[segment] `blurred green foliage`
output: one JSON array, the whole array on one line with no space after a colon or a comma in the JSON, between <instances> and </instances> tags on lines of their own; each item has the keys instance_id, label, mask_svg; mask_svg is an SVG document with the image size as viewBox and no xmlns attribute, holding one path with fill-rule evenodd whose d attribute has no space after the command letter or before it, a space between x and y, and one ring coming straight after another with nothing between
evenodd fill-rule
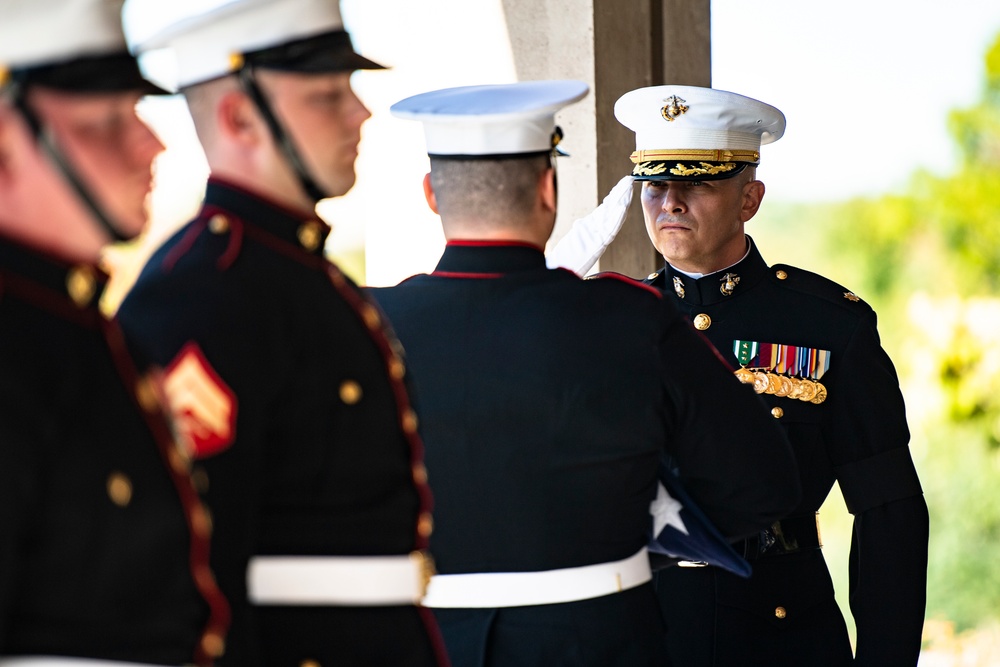
<instances>
[{"instance_id":1,"label":"blurred green foliage","mask_svg":"<svg viewBox=\"0 0 1000 667\"><path fill-rule=\"evenodd\" d=\"M884 345L896 363L907 400L913 451L931 513L931 533L927 618L951 620L959 631L1000 620L1000 284L1000 35L986 54L986 75L980 100L972 107L952 111L948 121L960 160L952 174L914 173L905 192L819 205L767 203L748 228L770 263L785 262L821 273L857 292L877 309ZM847 555L851 522L843 517L843 505L836 490L823 510L823 532L838 591L847 616Z\"/></svg>"}]
</instances>

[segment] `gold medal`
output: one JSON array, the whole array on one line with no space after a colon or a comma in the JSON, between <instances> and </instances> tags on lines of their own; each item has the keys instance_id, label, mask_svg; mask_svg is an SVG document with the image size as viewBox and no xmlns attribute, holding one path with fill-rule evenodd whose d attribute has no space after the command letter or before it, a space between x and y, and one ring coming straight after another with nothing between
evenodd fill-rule
<instances>
[{"instance_id":1,"label":"gold medal","mask_svg":"<svg viewBox=\"0 0 1000 667\"><path fill-rule=\"evenodd\" d=\"M826 400L827 396L827 390L823 384L816 382L817 391L815 396L810 400L810 402L817 405L822 403Z\"/></svg>"},{"instance_id":2,"label":"gold medal","mask_svg":"<svg viewBox=\"0 0 1000 667\"><path fill-rule=\"evenodd\" d=\"M780 397L787 397L793 389L793 384L790 377L784 376L778 376L779 381L779 385L777 389L774 393L775 396Z\"/></svg>"},{"instance_id":3,"label":"gold medal","mask_svg":"<svg viewBox=\"0 0 1000 667\"><path fill-rule=\"evenodd\" d=\"M741 383L748 384L754 384L755 378L755 374L751 371L745 368L746 367L742 367L734 372L734 373L737 378Z\"/></svg>"},{"instance_id":4,"label":"gold medal","mask_svg":"<svg viewBox=\"0 0 1000 667\"><path fill-rule=\"evenodd\" d=\"M753 373L754 377L753 387L755 392L758 394L763 394L767 390L769 383L769 379L766 373L760 371Z\"/></svg>"},{"instance_id":5,"label":"gold medal","mask_svg":"<svg viewBox=\"0 0 1000 667\"><path fill-rule=\"evenodd\" d=\"M802 390L801 386L802 382L799 378L791 377L789 379L792 385L792 389L790 391L787 395L788 398L793 399L797 399L801 394Z\"/></svg>"},{"instance_id":6,"label":"gold medal","mask_svg":"<svg viewBox=\"0 0 1000 667\"><path fill-rule=\"evenodd\" d=\"M777 392L781 385L780 380L781 376L771 373L767 373L768 382L768 386L765 391L765 393L773 395Z\"/></svg>"},{"instance_id":7,"label":"gold medal","mask_svg":"<svg viewBox=\"0 0 1000 667\"><path fill-rule=\"evenodd\" d=\"M802 388L800 394L797 398L801 401L807 402L812 400L816 395L818 391L818 388L815 382L807 379L802 379L801 384Z\"/></svg>"}]
</instances>

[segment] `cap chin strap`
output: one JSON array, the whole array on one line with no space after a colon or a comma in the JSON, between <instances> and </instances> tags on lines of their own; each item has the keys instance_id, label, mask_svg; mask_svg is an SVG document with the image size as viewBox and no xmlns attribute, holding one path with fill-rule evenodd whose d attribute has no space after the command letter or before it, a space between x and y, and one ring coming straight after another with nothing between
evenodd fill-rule
<instances>
[{"instance_id":1,"label":"cap chin strap","mask_svg":"<svg viewBox=\"0 0 1000 667\"><path fill-rule=\"evenodd\" d=\"M251 66L246 65L238 71L238 79L243 89L255 104L268 126L272 136L285 158L287 162L294 172L304 192L316 203L330 196L315 180L309 173L299 152L273 112L257 82Z\"/></svg>"},{"instance_id":2,"label":"cap chin strap","mask_svg":"<svg viewBox=\"0 0 1000 667\"><path fill-rule=\"evenodd\" d=\"M15 88L12 96L15 105L25 119L39 147L48 157L50 161L62 175L102 230L115 242L128 241L129 237L123 235L104 212L66 158L54 143L50 134L42 125L36 114L28 106L21 89Z\"/></svg>"}]
</instances>

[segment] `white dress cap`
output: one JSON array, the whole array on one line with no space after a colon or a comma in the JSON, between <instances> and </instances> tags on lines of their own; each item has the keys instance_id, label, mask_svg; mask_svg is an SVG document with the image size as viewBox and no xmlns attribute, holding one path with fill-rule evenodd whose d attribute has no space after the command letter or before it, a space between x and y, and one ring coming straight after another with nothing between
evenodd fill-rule
<instances>
[{"instance_id":1,"label":"white dress cap","mask_svg":"<svg viewBox=\"0 0 1000 667\"><path fill-rule=\"evenodd\" d=\"M2 0L0 7L0 69L12 70L56 63L80 57L99 56L127 50L121 24L121 12L123 0Z\"/></svg>"},{"instance_id":2,"label":"white dress cap","mask_svg":"<svg viewBox=\"0 0 1000 667\"><path fill-rule=\"evenodd\" d=\"M244 54L271 48L330 33L344 33L338 0L233 0L211 10L187 17L163 28L144 41L132 45L132 50L140 55L165 50L172 52L174 72L173 80L161 82L176 89L214 79L233 72L242 66ZM367 65L355 63L359 69ZM348 40L345 48L351 48Z\"/></svg>"},{"instance_id":3,"label":"white dress cap","mask_svg":"<svg viewBox=\"0 0 1000 667\"><path fill-rule=\"evenodd\" d=\"M736 164L758 164L760 146L778 140L785 130L785 116L774 107L751 98L725 91L693 86L665 85L637 89L624 94L615 104L615 116L621 123L636 133L636 150L631 159L638 165L633 173L637 176L683 177L700 178L707 176L722 178L737 174Z\"/></svg>"},{"instance_id":4,"label":"white dress cap","mask_svg":"<svg viewBox=\"0 0 1000 667\"><path fill-rule=\"evenodd\" d=\"M395 117L423 121L428 155L444 157L489 157L551 152L558 141L555 114L562 108L583 98L590 90L585 82L572 80L552 80L523 82L510 84L469 86L432 91L408 98L394 104L390 110Z\"/></svg>"}]
</instances>

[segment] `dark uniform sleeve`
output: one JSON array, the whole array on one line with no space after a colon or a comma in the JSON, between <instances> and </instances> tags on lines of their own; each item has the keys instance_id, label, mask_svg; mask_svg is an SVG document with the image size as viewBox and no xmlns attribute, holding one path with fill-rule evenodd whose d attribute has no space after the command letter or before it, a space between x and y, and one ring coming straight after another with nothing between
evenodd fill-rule
<instances>
[{"instance_id":1,"label":"dark uniform sleeve","mask_svg":"<svg viewBox=\"0 0 1000 667\"><path fill-rule=\"evenodd\" d=\"M902 397L894 367L879 343L874 312L862 320L837 367L851 376L839 378L839 391L831 395L830 421L824 430L833 437L827 444L848 509L855 516L850 559L850 606L857 625L856 664L873 666L916 665L919 655L926 597L927 548L929 524L927 508L908 447L909 436Z\"/></svg>"},{"instance_id":2,"label":"dark uniform sleeve","mask_svg":"<svg viewBox=\"0 0 1000 667\"><path fill-rule=\"evenodd\" d=\"M753 534L790 512L799 500L801 491L797 470L787 437L749 386L741 384L710 345L678 316L669 327L661 345L661 356L665 369L666 389L673 405L674 431L668 454L675 459L684 486L720 531L733 541Z\"/></svg>"}]
</instances>

